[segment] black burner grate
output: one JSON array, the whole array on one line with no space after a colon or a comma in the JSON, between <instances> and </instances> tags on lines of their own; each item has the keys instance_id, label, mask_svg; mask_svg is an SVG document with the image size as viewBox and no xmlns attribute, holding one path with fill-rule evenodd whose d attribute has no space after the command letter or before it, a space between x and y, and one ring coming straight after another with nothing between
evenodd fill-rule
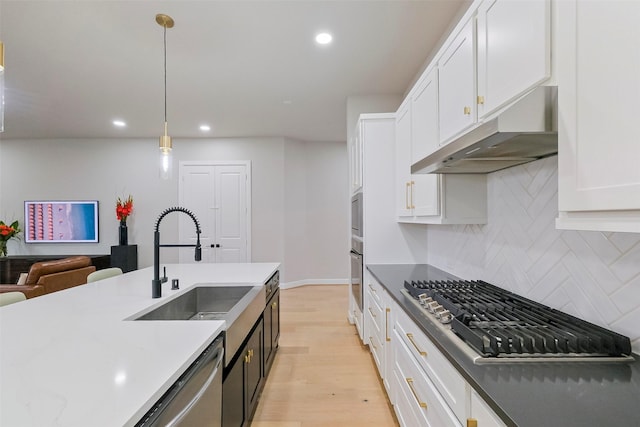
<instances>
[{"instance_id":1,"label":"black burner grate","mask_svg":"<svg viewBox=\"0 0 640 427\"><path fill-rule=\"evenodd\" d=\"M631 354L631 343L629 338L544 305L530 300L482 281L405 281L405 289L416 299L423 293L432 298L452 313L453 317L451 324L452 330L483 356L489 357L512 356L619 356Z\"/></svg>"}]
</instances>

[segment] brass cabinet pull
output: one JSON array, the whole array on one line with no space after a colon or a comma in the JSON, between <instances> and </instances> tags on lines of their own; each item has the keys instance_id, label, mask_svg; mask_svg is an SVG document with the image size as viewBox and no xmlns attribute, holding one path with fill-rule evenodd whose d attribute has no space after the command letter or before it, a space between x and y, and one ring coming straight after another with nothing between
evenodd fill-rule
<instances>
[{"instance_id":1,"label":"brass cabinet pull","mask_svg":"<svg viewBox=\"0 0 640 427\"><path fill-rule=\"evenodd\" d=\"M425 351L420 350L420 348L419 348L414 340L413 334L409 333L406 334L406 335L415 348L421 356L427 356L427 352Z\"/></svg>"},{"instance_id":2,"label":"brass cabinet pull","mask_svg":"<svg viewBox=\"0 0 640 427\"><path fill-rule=\"evenodd\" d=\"M469 427L477 427L478 425L478 423L476 419L470 418L467 420L466 426Z\"/></svg>"},{"instance_id":3,"label":"brass cabinet pull","mask_svg":"<svg viewBox=\"0 0 640 427\"><path fill-rule=\"evenodd\" d=\"M405 205L406 209L411 209L409 204L409 200L410 182L408 182L406 183L405 194Z\"/></svg>"},{"instance_id":4,"label":"brass cabinet pull","mask_svg":"<svg viewBox=\"0 0 640 427\"><path fill-rule=\"evenodd\" d=\"M368 307L368 310L373 318L376 318L376 315L372 312L370 307Z\"/></svg>"},{"instance_id":5,"label":"brass cabinet pull","mask_svg":"<svg viewBox=\"0 0 640 427\"><path fill-rule=\"evenodd\" d=\"M391 310L390 308L386 308L385 315L385 333L386 341L390 343L391 339L389 336L389 331L388 333L389 327L389 314Z\"/></svg>"},{"instance_id":6,"label":"brass cabinet pull","mask_svg":"<svg viewBox=\"0 0 640 427\"><path fill-rule=\"evenodd\" d=\"M246 364L250 363L250 359L248 355L246 355L245 354L244 359L245 364Z\"/></svg>"},{"instance_id":7,"label":"brass cabinet pull","mask_svg":"<svg viewBox=\"0 0 640 427\"><path fill-rule=\"evenodd\" d=\"M427 408L427 403L425 402L420 401L420 400L414 388L413 383L413 379L411 378L406 378L406 381L410 388L417 402L421 408Z\"/></svg>"},{"instance_id":8,"label":"brass cabinet pull","mask_svg":"<svg viewBox=\"0 0 640 427\"><path fill-rule=\"evenodd\" d=\"M477 96L477 103L480 105L484 105L485 99L484 101L484 96Z\"/></svg>"},{"instance_id":9,"label":"brass cabinet pull","mask_svg":"<svg viewBox=\"0 0 640 427\"><path fill-rule=\"evenodd\" d=\"M416 182L412 181L410 183L411 188L410 195L410 201L411 209L415 209L415 207L413 203L413 190L415 183Z\"/></svg>"},{"instance_id":10,"label":"brass cabinet pull","mask_svg":"<svg viewBox=\"0 0 640 427\"><path fill-rule=\"evenodd\" d=\"M467 106L465 106L463 112L464 110L464 115L470 115L471 113L471 108Z\"/></svg>"},{"instance_id":11,"label":"brass cabinet pull","mask_svg":"<svg viewBox=\"0 0 640 427\"><path fill-rule=\"evenodd\" d=\"M275 309L277 306L277 302L273 302L272 304L272 308Z\"/></svg>"},{"instance_id":12,"label":"brass cabinet pull","mask_svg":"<svg viewBox=\"0 0 640 427\"><path fill-rule=\"evenodd\" d=\"M252 358L254 355L254 350L252 349L250 350L249 351L249 356Z\"/></svg>"}]
</instances>

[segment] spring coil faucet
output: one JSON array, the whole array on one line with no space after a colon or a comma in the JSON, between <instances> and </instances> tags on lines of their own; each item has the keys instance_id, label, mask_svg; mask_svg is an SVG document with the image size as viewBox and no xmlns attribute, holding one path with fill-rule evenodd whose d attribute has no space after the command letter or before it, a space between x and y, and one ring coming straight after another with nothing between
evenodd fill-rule
<instances>
[{"instance_id":1,"label":"spring coil faucet","mask_svg":"<svg viewBox=\"0 0 640 427\"><path fill-rule=\"evenodd\" d=\"M152 281L152 298L160 298L162 293L161 284L167 280L166 274L161 280L159 271L160 261L160 247L195 247L195 261L201 261L201 256L202 254L200 240L201 229L198 220L192 212L182 207L171 207L162 212L156 221L154 233L154 277ZM185 244L160 244L160 236L159 229L160 223L165 216L172 212L181 212L186 214L191 217L195 224L197 237L197 241L195 245Z\"/></svg>"}]
</instances>

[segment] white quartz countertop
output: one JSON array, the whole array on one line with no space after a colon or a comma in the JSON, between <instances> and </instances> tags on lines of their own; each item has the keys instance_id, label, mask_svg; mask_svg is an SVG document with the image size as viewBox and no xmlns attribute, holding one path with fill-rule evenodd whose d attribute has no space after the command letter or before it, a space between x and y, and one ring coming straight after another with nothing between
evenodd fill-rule
<instances>
[{"instance_id":1,"label":"white quartz countertop","mask_svg":"<svg viewBox=\"0 0 640 427\"><path fill-rule=\"evenodd\" d=\"M162 298L151 299L152 267L21 302L0 308L0 427L83 426L133 426L195 359L225 328L225 321L133 321L125 319L163 303L198 283L229 285L262 285L280 266L276 263L224 264L167 264L168 281L162 285ZM172 278L179 278L181 290L170 291Z\"/></svg>"}]
</instances>

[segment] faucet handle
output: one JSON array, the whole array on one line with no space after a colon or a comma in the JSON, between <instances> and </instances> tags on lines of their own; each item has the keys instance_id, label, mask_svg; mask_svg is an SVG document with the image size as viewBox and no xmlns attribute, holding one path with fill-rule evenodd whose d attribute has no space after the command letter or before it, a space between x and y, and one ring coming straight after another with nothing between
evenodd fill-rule
<instances>
[{"instance_id":1,"label":"faucet handle","mask_svg":"<svg viewBox=\"0 0 640 427\"><path fill-rule=\"evenodd\" d=\"M166 266L164 266L163 269L163 277L160 278L161 283L167 282L168 278L166 272Z\"/></svg>"}]
</instances>

